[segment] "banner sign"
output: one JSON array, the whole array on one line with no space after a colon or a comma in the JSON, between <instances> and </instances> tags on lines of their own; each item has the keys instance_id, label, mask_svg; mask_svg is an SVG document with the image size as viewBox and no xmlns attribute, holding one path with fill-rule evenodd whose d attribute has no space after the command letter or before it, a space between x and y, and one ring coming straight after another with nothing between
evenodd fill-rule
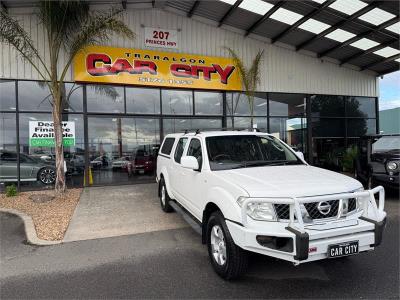
<instances>
[{"instance_id":1,"label":"banner sign","mask_svg":"<svg viewBox=\"0 0 400 300\"><path fill-rule=\"evenodd\" d=\"M178 34L177 30L173 30L156 28L145 27L144 30L144 38L145 46L149 47L168 48L174 49L178 49Z\"/></svg>"},{"instance_id":2,"label":"banner sign","mask_svg":"<svg viewBox=\"0 0 400 300\"><path fill-rule=\"evenodd\" d=\"M32 147L55 147L54 128L53 122L49 121L29 121L29 145ZM63 135L63 145L67 147L70 146L75 146L75 122L71 121L62 121Z\"/></svg>"},{"instance_id":3,"label":"banner sign","mask_svg":"<svg viewBox=\"0 0 400 300\"><path fill-rule=\"evenodd\" d=\"M241 83L239 75L232 59L228 58L201 56L195 55L132 49L94 46L91 46L86 48L75 57L74 64L74 80L77 82L92 82L114 84L126 84L137 85L202 89L225 90L241 90Z\"/></svg>"}]
</instances>

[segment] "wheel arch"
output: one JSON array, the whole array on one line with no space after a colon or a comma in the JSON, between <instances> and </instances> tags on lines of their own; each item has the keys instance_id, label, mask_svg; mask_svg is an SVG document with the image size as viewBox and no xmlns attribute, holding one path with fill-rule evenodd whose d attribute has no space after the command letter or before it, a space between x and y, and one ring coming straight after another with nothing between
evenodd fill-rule
<instances>
[{"instance_id":1,"label":"wheel arch","mask_svg":"<svg viewBox=\"0 0 400 300\"><path fill-rule=\"evenodd\" d=\"M206 244L207 226L207 222L212 213L216 211L221 211L219 207L213 202L209 202L205 207L203 212L202 221L202 243L205 244Z\"/></svg>"},{"instance_id":2,"label":"wheel arch","mask_svg":"<svg viewBox=\"0 0 400 300\"><path fill-rule=\"evenodd\" d=\"M165 183L167 192L172 199L173 195L171 191L169 179L168 173L166 168L162 168L160 172L160 176L158 192L158 196L160 196L161 186L161 179L163 179Z\"/></svg>"}]
</instances>

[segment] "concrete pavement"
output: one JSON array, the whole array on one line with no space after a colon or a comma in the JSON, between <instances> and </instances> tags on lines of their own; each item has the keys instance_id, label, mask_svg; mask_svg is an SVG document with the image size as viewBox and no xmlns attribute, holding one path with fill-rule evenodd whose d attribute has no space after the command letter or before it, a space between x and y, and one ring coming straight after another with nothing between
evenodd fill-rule
<instances>
[{"instance_id":1,"label":"concrete pavement","mask_svg":"<svg viewBox=\"0 0 400 300\"><path fill-rule=\"evenodd\" d=\"M157 184L137 184L135 185L112 186L85 188L73 216L64 238L64 242L111 237L115 236L136 234L140 233L181 228L189 226L176 214L165 214L160 208L159 200L157 194Z\"/></svg>"}]
</instances>

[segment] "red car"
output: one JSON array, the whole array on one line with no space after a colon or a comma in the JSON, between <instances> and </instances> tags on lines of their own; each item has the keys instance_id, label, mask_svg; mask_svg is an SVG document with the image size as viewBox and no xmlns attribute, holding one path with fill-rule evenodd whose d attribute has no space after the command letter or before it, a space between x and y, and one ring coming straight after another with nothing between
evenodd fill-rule
<instances>
[{"instance_id":1,"label":"red car","mask_svg":"<svg viewBox=\"0 0 400 300\"><path fill-rule=\"evenodd\" d=\"M139 149L137 150L136 150L131 161L128 163L127 167L128 175L131 176L134 174L146 174L153 173L155 169L155 157L151 152L151 154L143 149Z\"/></svg>"}]
</instances>

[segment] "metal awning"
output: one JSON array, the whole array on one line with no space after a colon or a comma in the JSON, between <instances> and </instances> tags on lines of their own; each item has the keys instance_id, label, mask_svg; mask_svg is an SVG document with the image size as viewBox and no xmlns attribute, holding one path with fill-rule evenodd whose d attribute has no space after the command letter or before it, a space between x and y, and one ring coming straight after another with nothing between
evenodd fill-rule
<instances>
[{"instance_id":1,"label":"metal awning","mask_svg":"<svg viewBox=\"0 0 400 300\"><path fill-rule=\"evenodd\" d=\"M263 38L273 44L280 43L288 45L295 51L305 51L320 59L329 58L333 59L341 65L351 65L360 71L369 70L374 72L379 76L399 70L400 64L399 38L400 32L400 20L399 16L400 2L396 0L377 1L373 0L309 0L305 1L243 0L175 0L171 1L153 0L126 0L122 1L102 0L89 0L94 4L120 4L123 8L147 5L150 7L177 10L186 14L188 18L197 16L214 21L217 27L230 26L243 31L243 36L255 35ZM0 1L3 8L18 6L32 5L37 1L17 1Z\"/></svg>"}]
</instances>

